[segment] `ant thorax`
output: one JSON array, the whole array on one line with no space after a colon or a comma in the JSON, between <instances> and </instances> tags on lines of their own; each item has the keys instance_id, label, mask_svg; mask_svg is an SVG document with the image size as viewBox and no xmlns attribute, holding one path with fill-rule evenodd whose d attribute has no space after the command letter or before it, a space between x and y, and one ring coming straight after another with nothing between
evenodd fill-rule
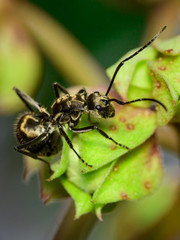
<instances>
[{"instance_id":1,"label":"ant thorax","mask_svg":"<svg viewBox=\"0 0 180 240\"><path fill-rule=\"evenodd\" d=\"M114 117L115 113L115 110L113 106L109 101L109 97L105 96L106 95L102 95L97 91L91 94L87 97L87 107L90 114L92 116L95 118L109 118Z\"/></svg>"},{"instance_id":2,"label":"ant thorax","mask_svg":"<svg viewBox=\"0 0 180 240\"><path fill-rule=\"evenodd\" d=\"M79 94L73 95L65 94L65 95L57 99L53 104L51 108L52 108L52 112L53 120L57 123L61 125L67 124L71 127L73 127L77 125L79 121L81 116L86 110L86 103L84 97Z\"/></svg>"}]
</instances>

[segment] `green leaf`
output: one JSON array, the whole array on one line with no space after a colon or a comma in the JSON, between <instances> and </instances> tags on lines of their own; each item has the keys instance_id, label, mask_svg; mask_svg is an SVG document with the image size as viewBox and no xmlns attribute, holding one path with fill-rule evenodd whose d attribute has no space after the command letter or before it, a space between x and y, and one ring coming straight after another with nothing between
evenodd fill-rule
<instances>
[{"instance_id":1,"label":"green leaf","mask_svg":"<svg viewBox=\"0 0 180 240\"><path fill-rule=\"evenodd\" d=\"M174 93L175 90L178 94L179 96L180 92L180 56L174 57L166 57L164 56L157 60L158 61L153 62L153 66L163 79L164 79L170 83L171 83L172 87L170 87L170 91L173 96L174 100L175 99L177 98L177 94Z\"/></svg>"},{"instance_id":2,"label":"green leaf","mask_svg":"<svg viewBox=\"0 0 180 240\"><path fill-rule=\"evenodd\" d=\"M94 206L93 207L93 203L91 201L91 195L81 190L72 183L65 178L66 177L61 177L60 180L62 184L65 189L71 196L74 200L75 201L76 213L75 217L76 219L80 217L82 215L92 211Z\"/></svg>"},{"instance_id":3,"label":"green leaf","mask_svg":"<svg viewBox=\"0 0 180 240\"><path fill-rule=\"evenodd\" d=\"M154 138L152 138L139 147L127 154L123 156L118 160L113 169L102 184L93 195L93 203L105 204L122 200L133 200L141 198L153 192L159 185L161 181L163 172L161 156L160 151L156 142Z\"/></svg>"},{"instance_id":4,"label":"green leaf","mask_svg":"<svg viewBox=\"0 0 180 240\"><path fill-rule=\"evenodd\" d=\"M62 154L59 158L58 161L57 161L51 165L51 168L54 173L50 176L49 181L51 181L59 177L63 174L64 174L67 169L69 162L69 153L70 149L68 144L67 143L63 137L62 139L63 143ZM58 155L59 157L59 154Z\"/></svg>"},{"instance_id":5,"label":"green leaf","mask_svg":"<svg viewBox=\"0 0 180 240\"><path fill-rule=\"evenodd\" d=\"M79 158L76 156L75 155L73 151L70 151L69 154L69 165L67 171L67 175L68 179L81 189L88 193L93 193L104 180L111 170L114 164L114 162L112 162L95 171L87 173L88 174L83 174L80 169L80 163L81 165ZM80 140L76 137L75 139L74 137L73 145L77 151L80 143Z\"/></svg>"},{"instance_id":6,"label":"green leaf","mask_svg":"<svg viewBox=\"0 0 180 240\"><path fill-rule=\"evenodd\" d=\"M156 112L146 109L135 108L129 105L127 106L116 106L116 115L114 118L107 120L108 119L101 120L100 128L119 143L123 144L132 149L140 145L154 133L156 126ZM87 163L93 165L93 168L87 167L85 164L81 163L81 169L84 173L88 172L93 171L101 167L128 152L128 150L115 144L101 135L95 130L90 132L76 135L81 140L79 144L79 152L81 156ZM90 124L86 121L82 121L84 126L88 126Z\"/></svg>"},{"instance_id":7,"label":"green leaf","mask_svg":"<svg viewBox=\"0 0 180 240\"><path fill-rule=\"evenodd\" d=\"M166 125L172 118L174 115L176 111L176 104L178 100L178 95L174 88L166 76L162 74L161 70L158 69L156 62L149 62L148 65L151 72L152 77L154 86L153 93L154 98L158 100L164 104L168 110L168 112L165 111L161 106L157 105L158 110L157 113L157 120L159 125L162 126Z\"/></svg>"},{"instance_id":8,"label":"green leaf","mask_svg":"<svg viewBox=\"0 0 180 240\"><path fill-rule=\"evenodd\" d=\"M143 78L139 78L139 87L142 83L143 88L152 89L150 81L149 83L149 78L145 72L141 73L144 71L140 65L144 65L144 62L155 59L157 55L157 51L152 47L147 47L144 51L140 53L136 56L125 63L119 71L116 77L116 79L113 86L120 95L125 102L127 99L127 95L129 87L130 84L134 76L138 74L137 71L139 70L142 76L143 73L143 77L145 76L147 77L147 81ZM116 63L112 66L107 69L107 73L110 79L111 79L116 68L119 63L124 59L134 53L137 49L136 49L129 52L128 53ZM134 78L137 79L137 77Z\"/></svg>"},{"instance_id":9,"label":"green leaf","mask_svg":"<svg viewBox=\"0 0 180 240\"><path fill-rule=\"evenodd\" d=\"M154 239L154 237L149 237L149 233L153 233L152 228L157 225L159 230L159 222L167 216L172 209L174 204L179 202L176 200L178 199L179 187L179 175L177 167L177 163L173 165L169 166L165 173L165 177L157 191L147 197L145 197L139 201L128 201L118 204L118 208L116 210L113 214L113 216L118 222L117 226L118 230L118 234L116 239L124 239L129 240L134 238L134 236L139 236L135 239L147 239L146 236L150 239ZM114 232L114 221L109 221L108 230L103 234L107 234L108 231ZM176 220L177 226L179 227L178 222L179 224L179 211L176 212L178 217ZM159 238L159 233L157 238L157 234L155 234L155 239L161 239L166 239L166 237ZM170 226L169 224L174 224L170 218L171 223L169 221L166 226ZM164 232L164 226L163 224L161 232ZM174 218L174 214L171 214L172 218ZM148 235L145 235L146 230ZM131 229L131 231L128 230Z\"/></svg>"},{"instance_id":10,"label":"green leaf","mask_svg":"<svg viewBox=\"0 0 180 240\"><path fill-rule=\"evenodd\" d=\"M130 83L127 95L127 98L129 101L141 98L151 98L152 96L152 92L153 86L152 81L147 64L147 60L143 60L145 61L140 61L137 65L133 75L132 78L131 83ZM144 101L132 104L138 107L148 107L151 103L152 102L150 102Z\"/></svg>"},{"instance_id":11,"label":"green leaf","mask_svg":"<svg viewBox=\"0 0 180 240\"><path fill-rule=\"evenodd\" d=\"M49 168L48 170L44 163L40 169L39 168L39 173L40 189L40 197L44 204L50 203L56 201L59 199L63 198L68 196L67 192L64 189L58 179L53 180L55 181L49 182L48 178L49 176Z\"/></svg>"},{"instance_id":12,"label":"green leaf","mask_svg":"<svg viewBox=\"0 0 180 240\"><path fill-rule=\"evenodd\" d=\"M158 39L160 38L156 39L156 40L153 44L154 47L160 52L164 55L173 56L179 55L180 53L180 36L176 36L176 37L170 39L164 40Z\"/></svg>"}]
</instances>

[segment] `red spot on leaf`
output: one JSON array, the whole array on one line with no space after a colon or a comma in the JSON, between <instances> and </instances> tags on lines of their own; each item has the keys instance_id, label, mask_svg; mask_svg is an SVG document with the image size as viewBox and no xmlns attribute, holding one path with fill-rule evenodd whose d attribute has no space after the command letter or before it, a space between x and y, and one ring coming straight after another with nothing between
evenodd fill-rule
<instances>
[{"instance_id":1,"label":"red spot on leaf","mask_svg":"<svg viewBox=\"0 0 180 240\"><path fill-rule=\"evenodd\" d=\"M117 172L118 171L118 167L116 166L114 166L113 169L114 172Z\"/></svg>"},{"instance_id":2,"label":"red spot on leaf","mask_svg":"<svg viewBox=\"0 0 180 240\"><path fill-rule=\"evenodd\" d=\"M157 80L154 85L155 85L156 88L160 88L161 87L161 83Z\"/></svg>"},{"instance_id":3,"label":"red spot on leaf","mask_svg":"<svg viewBox=\"0 0 180 240\"><path fill-rule=\"evenodd\" d=\"M159 148L157 143L155 142L154 142L151 148L150 155L151 156L155 155L153 154L158 154L159 152Z\"/></svg>"},{"instance_id":4,"label":"red spot on leaf","mask_svg":"<svg viewBox=\"0 0 180 240\"><path fill-rule=\"evenodd\" d=\"M129 124L126 125L126 128L129 130L134 130L135 126L134 128L134 125L129 123Z\"/></svg>"},{"instance_id":5,"label":"red spot on leaf","mask_svg":"<svg viewBox=\"0 0 180 240\"><path fill-rule=\"evenodd\" d=\"M167 49L166 52L168 53L170 53L174 50L172 49Z\"/></svg>"},{"instance_id":6,"label":"red spot on leaf","mask_svg":"<svg viewBox=\"0 0 180 240\"><path fill-rule=\"evenodd\" d=\"M160 160L161 158L158 144L155 142L154 142L151 147L149 152L149 156L147 158L145 162L145 164L147 168L151 168L153 159L153 156L156 155Z\"/></svg>"},{"instance_id":7,"label":"red spot on leaf","mask_svg":"<svg viewBox=\"0 0 180 240\"><path fill-rule=\"evenodd\" d=\"M167 69L166 66L162 65L163 66L159 66L158 69L162 71L165 71Z\"/></svg>"},{"instance_id":8,"label":"red spot on leaf","mask_svg":"<svg viewBox=\"0 0 180 240\"><path fill-rule=\"evenodd\" d=\"M110 146L111 150L115 150L117 147L117 145L113 144Z\"/></svg>"},{"instance_id":9,"label":"red spot on leaf","mask_svg":"<svg viewBox=\"0 0 180 240\"><path fill-rule=\"evenodd\" d=\"M111 131L117 131L117 129L116 125L111 125L110 128Z\"/></svg>"},{"instance_id":10,"label":"red spot on leaf","mask_svg":"<svg viewBox=\"0 0 180 240\"><path fill-rule=\"evenodd\" d=\"M173 102L175 107L177 104L177 103L174 99Z\"/></svg>"},{"instance_id":11,"label":"red spot on leaf","mask_svg":"<svg viewBox=\"0 0 180 240\"><path fill-rule=\"evenodd\" d=\"M119 117L119 121L124 122L122 123L126 122L126 118L124 117Z\"/></svg>"},{"instance_id":12,"label":"red spot on leaf","mask_svg":"<svg viewBox=\"0 0 180 240\"><path fill-rule=\"evenodd\" d=\"M151 188L151 183L149 181L145 181L144 184L145 189L150 190Z\"/></svg>"},{"instance_id":13,"label":"red spot on leaf","mask_svg":"<svg viewBox=\"0 0 180 240\"><path fill-rule=\"evenodd\" d=\"M128 193L122 192L121 191L120 195L123 200L128 200L129 198L127 194Z\"/></svg>"}]
</instances>

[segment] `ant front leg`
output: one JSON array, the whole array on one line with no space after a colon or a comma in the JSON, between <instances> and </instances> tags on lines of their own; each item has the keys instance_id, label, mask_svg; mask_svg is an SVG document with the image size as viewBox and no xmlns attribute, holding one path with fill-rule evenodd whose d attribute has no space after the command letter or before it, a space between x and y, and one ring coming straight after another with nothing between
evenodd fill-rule
<instances>
[{"instance_id":1,"label":"ant front leg","mask_svg":"<svg viewBox=\"0 0 180 240\"><path fill-rule=\"evenodd\" d=\"M74 152L83 163L87 166L92 168L93 166L88 164L85 160L81 158L81 157L74 148L72 143L65 131L63 130L62 126L59 125L58 127L61 135L64 137L69 146Z\"/></svg>"},{"instance_id":2,"label":"ant front leg","mask_svg":"<svg viewBox=\"0 0 180 240\"><path fill-rule=\"evenodd\" d=\"M117 145L118 145L128 150L130 150L130 148L126 146L119 143L112 138L102 130L96 126L90 126L86 127L77 129L73 128L70 128L71 131L75 133L84 133L89 132L93 130L97 130L101 135L107 139L108 139Z\"/></svg>"}]
</instances>

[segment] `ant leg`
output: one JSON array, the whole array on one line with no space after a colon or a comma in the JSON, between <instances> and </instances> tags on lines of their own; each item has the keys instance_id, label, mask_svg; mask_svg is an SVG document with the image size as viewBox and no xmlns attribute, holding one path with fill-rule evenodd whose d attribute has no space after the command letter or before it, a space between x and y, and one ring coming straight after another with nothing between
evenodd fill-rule
<instances>
[{"instance_id":1,"label":"ant leg","mask_svg":"<svg viewBox=\"0 0 180 240\"><path fill-rule=\"evenodd\" d=\"M72 143L68 136L61 126L59 125L58 127L60 132L60 136L61 134L65 139L69 146L74 152L83 163L87 166L92 168L94 166L87 164L89 163L85 163L87 162L83 159L81 157L76 151L74 148Z\"/></svg>"},{"instance_id":2,"label":"ant leg","mask_svg":"<svg viewBox=\"0 0 180 240\"><path fill-rule=\"evenodd\" d=\"M85 133L93 130L97 130L101 135L115 143L115 144L120 146L128 150L130 150L130 148L117 142L112 138L108 135L102 130L96 126L89 126L87 127L77 129L71 128L70 129L71 131L75 133Z\"/></svg>"},{"instance_id":3,"label":"ant leg","mask_svg":"<svg viewBox=\"0 0 180 240\"><path fill-rule=\"evenodd\" d=\"M40 141L38 140L42 140L47 134L48 133L42 133L41 135L23 144L21 144L17 146L15 146L15 150L17 150L17 151L21 149L26 148L35 144L38 142Z\"/></svg>"},{"instance_id":4,"label":"ant leg","mask_svg":"<svg viewBox=\"0 0 180 240\"><path fill-rule=\"evenodd\" d=\"M37 102L34 100L29 96L25 93L19 89L15 87L13 89L25 105L31 112L34 112L32 107L38 111L41 112L41 105Z\"/></svg>"},{"instance_id":5,"label":"ant leg","mask_svg":"<svg viewBox=\"0 0 180 240\"><path fill-rule=\"evenodd\" d=\"M23 144L17 145L19 146L14 146L15 151L16 151L23 154L35 159L37 159L47 164L49 169L50 173L52 172L50 168L50 164L44 160L45 159L40 158L34 154L25 149L26 148L33 145L38 142L39 142L39 140L43 139L47 134L48 133L44 133L34 139Z\"/></svg>"},{"instance_id":6,"label":"ant leg","mask_svg":"<svg viewBox=\"0 0 180 240\"><path fill-rule=\"evenodd\" d=\"M32 158L36 160L39 160L44 163L47 164L48 168L50 173L52 173L50 166L50 164L46 161L43 159L38 157L34 154L30 152L27 150L23 149L19 149L15 147L14 148L15 150L20 153L27 156Z\"/></svg>"},{"instance_id":7,"label":"ant leg","mask_svg":"<svg viewBox=\"0 0 180 240\"><path fill-rule=\"evenodd\" d=\"M59 83L55 82L54 84L53 82L53 86L56 98L59 98L60 96L59 90L60 91L61 91L65 94L69 94L67 90L61 85Z\"/></svg>"}]
</instances>

